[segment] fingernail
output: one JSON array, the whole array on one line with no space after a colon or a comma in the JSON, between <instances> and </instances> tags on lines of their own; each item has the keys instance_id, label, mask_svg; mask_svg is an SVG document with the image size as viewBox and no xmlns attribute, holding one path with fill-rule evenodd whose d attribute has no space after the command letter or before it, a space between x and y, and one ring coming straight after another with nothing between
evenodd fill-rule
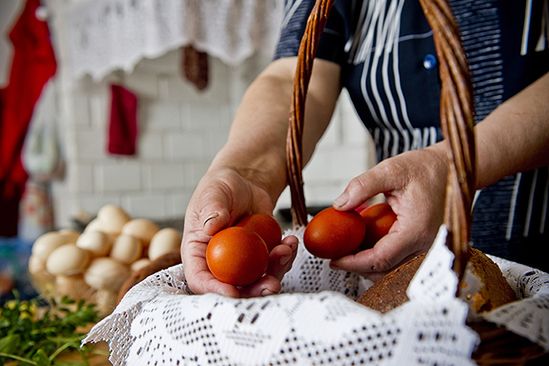
<instances>
[{"instance_id":1,"label":"fingernail","mask_svg":"<svg viewBox=\"0 0 549 366\"><path fill-rule=\"evenodd\" d=\"M284 266L285 265L290 261L291 257L292 256L282 256L280 260L280 264Z\"/></svg>"},{"instance_id":2,"label":"fingernail","mask_svg":"<svg viewBox=\"0 0 549 366\"><path fill-rule=\"evenodd\" d=\"M203 227L205 227L208 222L209 221L219 216L220 215L216 212L211 214L205 219L203 223Z\"/></svg>"},{"instance_id":3,"label":"fingernail","mask_svg":"<svg viewBox=\"0 0 549 366\"><path fill-rule=\"evenodd\" d=\"M341 207L345 205L348 201L349 199L349 195L346 193L342 193L334 202L334 206L337 207Z\"/></svg>"},{"instance_id":4,"label":"fingernail","mask_svg":"<svg viewBox=\"0 0 549 366\"><path fill-rule=\"evenodd\" d=\"M273 294L273 292L271 290L267 289L263 289L260 294L262 295L260 296L268 296Z\"/></svg>"}]
</instances>

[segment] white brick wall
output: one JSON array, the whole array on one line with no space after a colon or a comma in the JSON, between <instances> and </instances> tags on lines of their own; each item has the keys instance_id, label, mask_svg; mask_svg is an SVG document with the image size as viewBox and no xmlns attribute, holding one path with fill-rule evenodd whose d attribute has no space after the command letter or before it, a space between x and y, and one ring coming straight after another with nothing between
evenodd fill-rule
<instances>
[{"instance_id":1,"label":"white brick wall","mask_svg":"<svg viewBox=\"0 0 549 366\"><path fill-rule=\"evenodd\" d=\"M95 176L94 183L95 188L98 193L114 193L118 192L123 193L131 191L138 191L143 190L143 186L141 178L142 163L138 161L131 161L125 157L119 160L112 160L104 163L96 164L94 168L94 172Z\"/></svg>"},{"instance_id":2,"label":"white brick wall","mask_svg":"<svg viewBox=\"0 0 549 366\"><path fill-rule=\"evenodd\" d=\"M192 161L201 160L202 157L206 155L208 146L206 146L206 135L199 132L178 132L174 133L171 133L164 138L164 155L168 160L175 161ZM196 122L200 124L200 121Z\"/></svg>"},{"instance_id":3,"label":"white brick wall","mask_svg":"<svg viewBox=\"0 0 549 366\"><path fill-rule=\"evenodd\" d=\"M164 144L163 140L164 134L160 132L156 131L148 131L145 133L141 133L138 138L138 154L140 158L149 161L162 161L164 154L163 152L164 148Z\"/></svg>"},{"instance_id":4,"label":"white brick wall","mask_svg":"<svg viewBox=\"0 0 549 366\"><path fill-rule=\"evenodd\" d=\"M67 164L67 174L64 181L56 183L54 189L56 219L58 226L66 226L72 216L83 210L93 214L105 203L121 204L132 216L164 219L182 217L193 190L215 154L225 142L233 114L247 86L269 61L256 55L237 67L230 67L210 57L210 86L205 92L197 92L192 85L183 79L180 72L180 52L174 51L154 60L146 60L140 63L131 75L118 75L98 84L85 79L75 84L65 84L62 90L64 110L62 122ZM333 124L329 127L304 175L308 204L329 204L339 193L349 179L367 168L369 160L365 130L348 104L343 104L335 111ZM138 153L136 157L117 157L106 154L109 103L108 80L123 83L139 96L139 124ZM288 207L289 195L285 191L279 203L279 207Z\"/></svg>"},{"instance_id":5,"label":"white brick wall","mask_svg":"<svg viewBox=\"0 0 549 366\"><path fill-rule=\"evenodd\" d=\"M162 190L151 192L144 191L140 192L123 194L122 199L122 205L132 216L137 217L163 218L167 217L166 202L165 203L166 195Z\"/></svg>"},{"instance_id":6,"label":"white brick wall","mask_svg":"<svg viewBox=\"0 0 549 366\"><path fill-rule=\"evenodd\" d=\"M184 165L176 163L161 163L157 164L154 164L144 167L144 172L143 176L145 184L144 188L151 191L162 191L171 189L176 190L186 186L185 181L186 170Z\"/></svg>"},{"instance_id":7,"label":"white brick wall","mask_svg":"<svg viewBox=\"0 0 549 366\"><path fill-rule=\"evenodd\" d=\"M186 189L179 193L168 193L166 196L166 213L168 218L176 218L184 216L185 210L189 201L191 196L192 190Z\"/></svg>"},{"instance_id":8,"label":"white brick wall","mask_svg":"<svg viewBox=\"0 0 549 366\"><path fill-rule=\"evenodd\" d=\"M145 101L141 103L141 107L139 116L141 121L140 125L144 131L148 132L149 131L182 131L182 120L179 106L176 102L150 101L145 100Z\"/></svg>"},{"instance_id":9,"label":"white brick wall","mask_svg":"<svg viewBox=\"0 0 549 366\"><path fill-rule=\"evenodd\" d=\"M13 0L11 1L0 1L0 33L3 37L0 37L0 88L4 88L7 84L9 79L9 72L13 55L13 47L8 37L8 32L11 30L16 19L19 15L25 3L23 0Z\"/></svg>"},{"instance_id":10,"label":"white brick wall","mask_svg":"<svg viewBox=\"0 0 549 366\"><path fill-rule=\"evenodd\" d=\"M329 126L319 143L311 160L303 171L304 190L307 206L314 206L330 205L337 196L342 192L349 180L363 172L375 163L375 156L370 136L357 115L347 93L343 91ZM291 204L289 190L285 189L277 204L277 208L288 208Z\"/></svg>"},{"instance_id":11,"label":"white brick wall","mask_svg":"<svg viewBox=\"0 0 549 366\"><path fill-rule=\"evenodd\" d=\"M92 193L94 190L94 182L93 165L85 162L81 162L77 164L71 164L67 167L66 174L66 180L68 184L68 188L70 193Z\"/></svg>"}]
</instances>

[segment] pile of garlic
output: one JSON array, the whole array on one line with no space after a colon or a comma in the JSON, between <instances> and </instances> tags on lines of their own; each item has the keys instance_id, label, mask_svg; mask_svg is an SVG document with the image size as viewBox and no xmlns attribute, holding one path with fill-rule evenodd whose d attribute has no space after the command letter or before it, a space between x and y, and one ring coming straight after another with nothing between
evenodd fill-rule
<instances>
[{"instance_id":1,"label":"pile of garlic","mask_svg":"<svg viewBox=\"0 0 549 366\"><path fill-rule=\"evenodd\" d=\"M108 314L114 309L120 288L133 271L141 269L155 259L169 252L179 251L181 236L180 232L172 228L161 229L151 220L139 218L133 219L120 207L113 205L106 205L100 209L96 218L89 223L81 234L72 230L63 230L46 233L35 241L29 261L29 270L35 285L39 292L48 297L59 298L66 295L74 299L83 299L95 303L101 313Z\"/></svg>"}]
</instances>

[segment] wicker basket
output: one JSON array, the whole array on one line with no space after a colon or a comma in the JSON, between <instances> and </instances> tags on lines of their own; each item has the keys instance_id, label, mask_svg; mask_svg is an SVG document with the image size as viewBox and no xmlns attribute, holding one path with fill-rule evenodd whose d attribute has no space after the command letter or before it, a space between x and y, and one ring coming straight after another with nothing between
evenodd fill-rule
<instances>
[{"instance_id":1,"label":"wicker basket","mask_svg":"<svg viewBox=\"0 0 549 366\"><path fill-rule=\"evenodd\" d=\"M450 168L447 187L445 221L450 233L447 244L455 255L454 269L460 279L468 260L469 230L471 220L470 209L474 192L475 172L476 167L474 146L472 89L465 54L461 45L457 26L446 0L420 0L427 18L434 31L434 40L440 64L441 93L440 114L443 133L450 146L449 161ZM292 199L292 219L294 226L305 226L307 222L302 173L303 164L301 151L304 117L305 100L319 38L329 14L334 0L317 0L309 18L298 56L287 141L287 167ZM547 361L548 356L541 347L515 334L487 322L478 322L470 325L480 335L481 343L473 355L474 360L479 364L521 364ZM123 287L120 293L120 299L134 285L149 275L158 271L180 263L180 256L170 255L157 260L130 278Z\"/></svg>"},{"instance_id":2,"label":"wicker basket","mask_svg":"<svg viewBox=\"0 0 549 366\"><path fill-rule=\"evenodd\" d=\"M446 0L419 0L425 15L433 31L433 36L439 64L439 74L441 82L440 119L443 134L450 147L449 154L449 171L446 196L444 221L449 231L447 244L455 256L453 268L461 282L468 260L471 217L471 207L475 189L476 167L474 132L474 112L472 86L468 65L460 39L458 27L451 10ZM292 201L292 221L295 226L306 226L307 216L303 186L302 170L303 164L301 151L304 122L305 99L320 36L325 25L334 0L317 0L307 23L306 29L300 46L293 88L293 95L290 116L290 126L287 138L287 169ZM547 361L549 357L541 347L511 332L487 322L483 321L471 324L472 328L479 333L482 342L472 357L480 364L523 364L533 361L540 362Z\"/></svg>"}]
</instances>

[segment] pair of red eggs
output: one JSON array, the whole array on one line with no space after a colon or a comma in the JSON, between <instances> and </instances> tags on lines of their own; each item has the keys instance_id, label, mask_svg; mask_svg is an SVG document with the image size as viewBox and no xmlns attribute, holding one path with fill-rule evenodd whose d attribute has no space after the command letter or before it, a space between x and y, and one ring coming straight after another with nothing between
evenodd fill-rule
<instances>
[{"instance_id":1,"label":"pair of red eggs","mask_svg":"<svg viewBox=\"0 0 549 366\"><path fill-rule=\"evenodd\" d=\"M206 249L206 261L211 273L220 281L237 286L244 286L252 283L264 275L267 269L270 250L281 243L282 233L280 226L272 216L265 214L254 214L245 217L233 226L220 231L211 238Z\"/></svg>"},{"instance_id":2,"label":"pair of red eggs","mask_svg":"<svg viewBox=\"0 0 549 366\"><path fill-rule=\"evenodd\" d=\"M218 280L237 286L247 286L263 276L267 269L270 251L281 242L281 229L277 222L272 216L264 214L253 214L242 219L234 226L220 231L211 238L206 251L206 261L211 272ZM387 203L383 203L370 206L360 212L354 211L339 211L333 208L327 208L318 213L307 225L304 235L304 244L308 251L317 257L329 259L336 259L373 246L380 239L387 234L397 217Z\"/></svg>"},{"instance_id":3,"label":"pair of red eggs","mask_svg":"<svg viewBox=\"0 0 549 366\"><path fill-rule=\"evenodd\" d=\"M339 211L330 207L318 213L307 225L304 235L304 244L308 251L318 257L328 259L337 259L372 247L384 236L388 233L396 219L396 215L387 203L379 203L367 207L359 212L355 211Z\"/></svg>"}]
</instances>

